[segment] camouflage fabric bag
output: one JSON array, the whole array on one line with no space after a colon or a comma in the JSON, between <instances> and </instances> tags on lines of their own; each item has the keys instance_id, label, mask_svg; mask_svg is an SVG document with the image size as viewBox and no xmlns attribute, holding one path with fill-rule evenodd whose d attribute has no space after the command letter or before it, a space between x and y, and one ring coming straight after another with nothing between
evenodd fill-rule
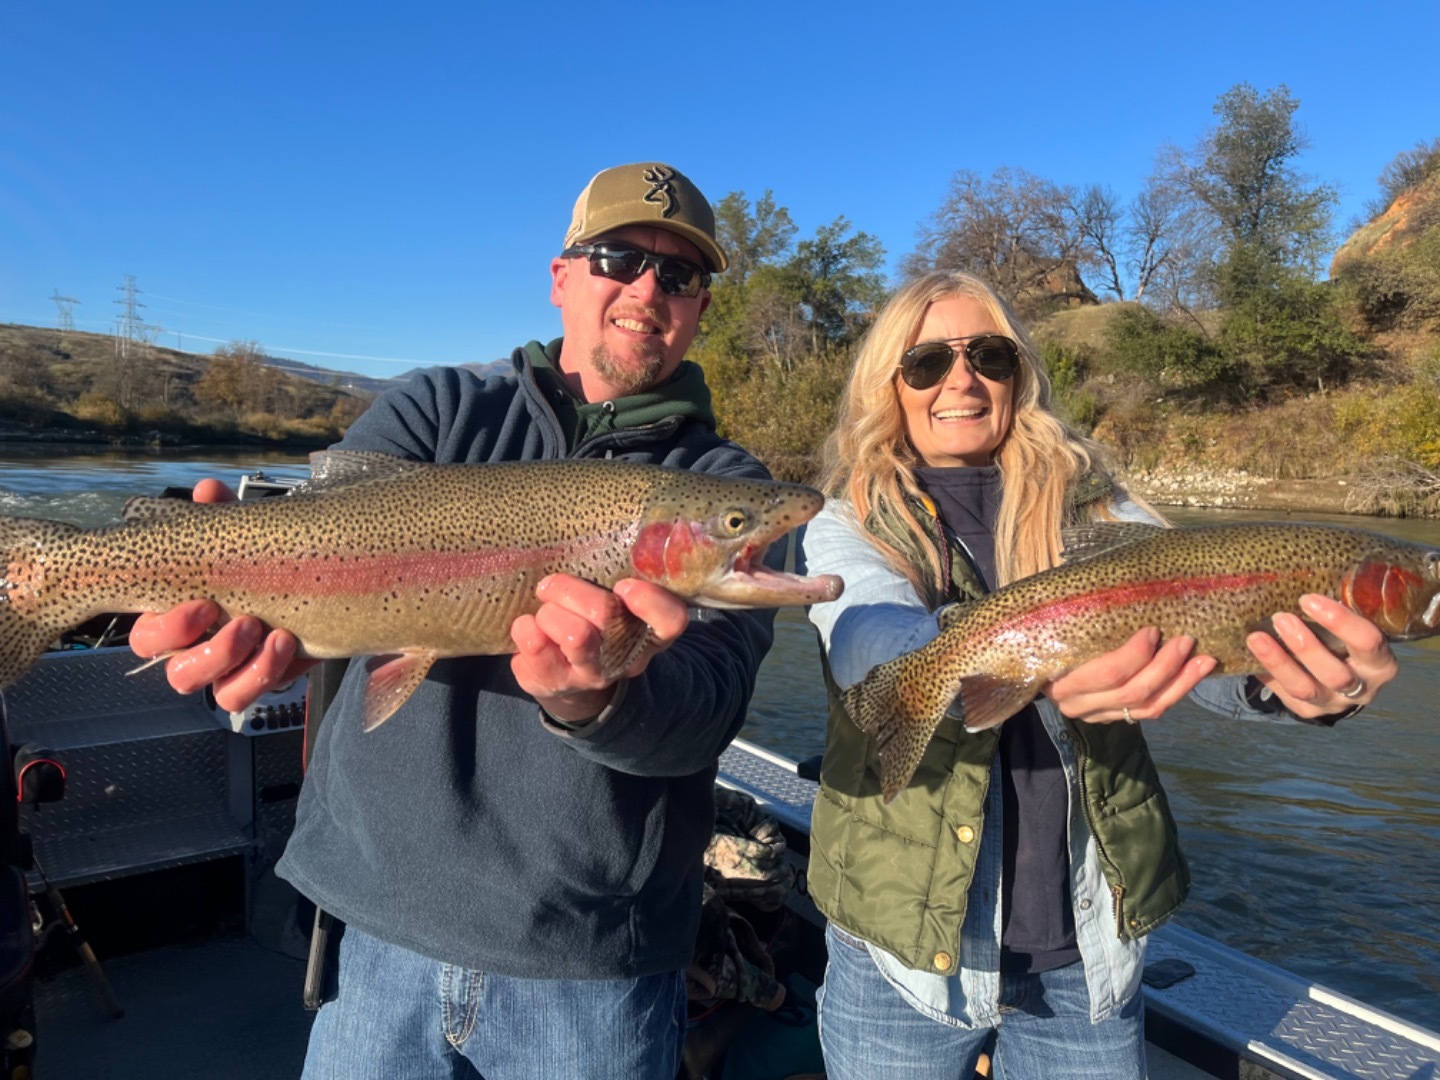
<instances>
[{"instance_id":1,"label":"camouflage fabric bag","mask_svg":"<svg viewBox=\"0 0 1440 1080\"><path fill-rule=\"evenodd\" d=\"M705 885L701 921L694 957L686 972L687 995L691 1001L707 1005L724 1000L752 1003L767 1011L777 1008L784 1000L785 988L775 980L773 962L751 926L742 916L730 911L714 889Z\"/></svg>"},{"instance_id":2,"label":"camouflage fabric bag","mask_svg":"<svg viewBox=\"0 0 1440 1080\"><path fill-rule=\"evenodd\" d=\"M717 787L715 832L705 854L705 881L727 903L745 903L764 911L777 911L794 886L795 870L785 859L787 844L778 822L764 813L754 799L740 792Z\"/></svg>"},{"instance_id":3,"label":"camouflage fabric bag","mask_svg":"<svg viewBox=\"0 0 1440 1080\"><path fill-rule=\"evenodd\" d=\"M686 971L688 996L696 1003L711 1003L723 1000L749 1002L770 1011L783 1002L786 988L774 979L774 964L749 921L733 905L749 906L757 912L778 911L796 882L794 868L785 861L786 842L777 821L765 814L753 797L717 786L715 830L704 857L704 898L694 960Z\"/></svg>"}]
</instances>

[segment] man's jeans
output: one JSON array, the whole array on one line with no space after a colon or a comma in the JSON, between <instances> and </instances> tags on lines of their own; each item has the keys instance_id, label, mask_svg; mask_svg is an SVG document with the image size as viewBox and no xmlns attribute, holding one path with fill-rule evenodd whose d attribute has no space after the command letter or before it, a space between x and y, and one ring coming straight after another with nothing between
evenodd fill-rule
<instances>
[{"instance_id":1,"label":"man's jeans","mask_svg":"<svg viewBox=\"0 0 1440 1080\"><path fill-rule=\"evenodd\" d=\"M992 1035L991 1028L966 1029L931 1019L908 1004L875 965L868 952L831 932L826 935L831 955L818 997L820 1035L828 1080L874 1080L881 1077L903 1077L907 1080L972 1080L977 1060ZM1079 962L1053 971L1002 978L1001 1018L992 1055L995 1080L1144 1080L1143 997L1138 992L1120 1013L1094 1025L1082 966Z\"/></svg>"},{"instance_id":2,"label":"man's jeans","mask_svg":"<svg viewBox=\"0 0 1440 1080\"><path fill-rule=\"evenodd\" d=\"M320 1009L313 1024L303 1077L307 1080L445 1080L479 1076L486 1080L673 1080L680 1065L686 1013L686 990L681 972L630 979L570 981L514 978L454 967L386 943L348 927L340 944L339 995Z\"/></svg>"}]
</instances>

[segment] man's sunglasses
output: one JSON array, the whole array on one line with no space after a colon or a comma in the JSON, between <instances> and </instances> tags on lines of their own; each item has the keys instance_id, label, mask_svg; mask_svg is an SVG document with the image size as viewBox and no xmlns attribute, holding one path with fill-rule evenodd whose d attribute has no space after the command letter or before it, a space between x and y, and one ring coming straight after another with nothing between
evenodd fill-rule
<instances>
[{"instance_id":1,"label":"man's sunglasses","mask_svg":"<svg viewBox=\"0 0 1440 1080\"><path fill-rule=\"evenodd\" d=\"M967 366L971 372L993 381L1005 381L1013 376L1020 360L1019 348L1014 340L1001 335L984 335L975 337L922 342L908 349L902 356L899 368L902 379L913 389L922 390L934 387L947 377L961 351L955 345L962 345Z\"/></svg>"},{"instance_id":2,"label":"man's sunglasses","mask_svg":"<svg viewBox=\"0 0 1440 1080\"><path fill-rule=\"evenodd\" d=\"M662 292L671 296L693 298L710 284L710 275L703 268L684 258L656 254L625 245L612 243L587 244L568 247L561 254L562 258L587 257L594 271L604 277L629 285L653 267Z\"/></svg>"}]
</instances>

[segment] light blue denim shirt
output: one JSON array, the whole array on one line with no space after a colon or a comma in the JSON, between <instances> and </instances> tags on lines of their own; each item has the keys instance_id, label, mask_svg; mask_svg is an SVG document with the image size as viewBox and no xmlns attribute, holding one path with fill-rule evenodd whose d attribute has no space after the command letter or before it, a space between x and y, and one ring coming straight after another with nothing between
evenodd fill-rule
<instances>
[{"instance_id":1,"label":"light blue denim shirt","mask_svg":"<svg viewBox=\"0 0 1440 1080\"><path fill-rule=\"evenodd\" d=\"M838 573L846 585L840 600L812 607L808 616L819 632L836 683L842 690L860 681L875 666L925 645L939 633L936 615L927 610L908 580L892 568L878 550L867 542L848 502L832 499L804 529L800 547L806 574ZM995 755L985 811L986 828L982 836L959 945L959 968L949 976L907 968L900 960L872 943L865 943L877 966L908 1003L929 1017L958 1027L989 1027L999 1022L1001 917L1003 788ZM1084 816L1074 742L1056 705L1043 696L1035 702L1044 725L1058 751L1069 784L1069 846L1072 901L1077 940L1083 958L1094 1021L1102 1020L1123 1007L1140 988L1145 940L1121 941L1114 930L1109 889L1101 869L1096 843ZM1252 709L1243 698L1244 676L1225 676L1204 680L1190 696L1206 708L1228 717L1273 721L1279 717ZM1117 501L1109 509L1121 521L1154 522L1154 518L1134 502Z\"/></svg>"}]
</instances>

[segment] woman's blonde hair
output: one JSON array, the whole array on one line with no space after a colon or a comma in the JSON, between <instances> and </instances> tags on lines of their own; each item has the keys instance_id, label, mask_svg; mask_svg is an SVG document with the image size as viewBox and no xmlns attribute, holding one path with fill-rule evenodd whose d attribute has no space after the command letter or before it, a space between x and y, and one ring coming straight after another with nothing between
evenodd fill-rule
<instances>
[{"instance_id":1,"label":"woman's blonde hair","mask_svg":"<svg viewBox=\"0 0 1440 1080\"><path fill-rule=\"evenodd\" d=\"M859 520L873 525L865 535L932 605L942 601L950 585L941 579L941 563L907 496L923 497L913 470L924 463L908 440L896 382L901 354L916 343L925 314L934 302L952 296L968 296L982 305L998 330L1017 341L1022 361L1013 378L1013 420L993 459L1005 477L995 536L997 587L1058 564L1072 487L1088 471L1101 471L1099 446L1069 429L1051 410L1051 384L1034 346L1005 303L979 279L961 272L937 270L905 285L883 308L861 346L840 404L838 424L823 447L822 486L828 496L848 498ZM904 551L925 553L928 567L917 567Z\"/></svg>"}]
</instances>

